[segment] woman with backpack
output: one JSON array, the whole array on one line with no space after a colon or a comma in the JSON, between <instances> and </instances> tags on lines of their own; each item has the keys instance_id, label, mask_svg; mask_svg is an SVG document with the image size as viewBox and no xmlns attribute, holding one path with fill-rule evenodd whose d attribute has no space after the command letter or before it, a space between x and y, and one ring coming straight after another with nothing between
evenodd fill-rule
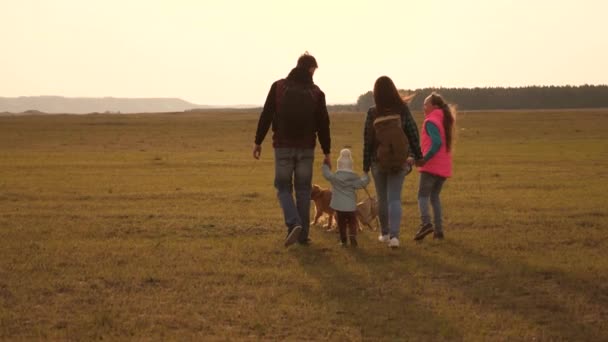
<instances>
[{"instance_id":1,"label":"woman with backpack","mask_svg":"<svg viewBox=\"0 0 608 342\"><path fill-rule=\"evenodd\" d=\"M405 177L411 170L413 163L423 158L421 150L418 129L406 102L402 97L391 79L385 75L376 80L374 87L373 94L376 105L368 110L364 128L364 153L363 170L367 173L371 170L378 198L380 224L381 228L380 242L387 243L392 248L398 248L401 217L402 213L401 202L401 194Z\"/></svg>"}]
</instances>

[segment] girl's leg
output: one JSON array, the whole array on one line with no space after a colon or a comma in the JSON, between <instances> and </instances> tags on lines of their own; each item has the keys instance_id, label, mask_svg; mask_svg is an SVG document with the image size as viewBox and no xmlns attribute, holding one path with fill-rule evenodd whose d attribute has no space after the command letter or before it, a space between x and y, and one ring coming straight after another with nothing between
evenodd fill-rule
<instances>
[{"instance_id":1,"label":"girl's leg","mask_svg":"<svg viewBox=\"0 0 608 342\"><path fill-rule=\"evenodd\" d=\"M356 213L354 212L350 212L349 215L349 238L351 246L357 246L358 244L356 239L357 231L357 222Z\"/></svg>"},{"instance_id":2,"label":"girl's leg","mask_svg":"<svg viewBox=\"0 0 608 342\"><path fill-rule=\"evenodd\" d=\"M343 243L347 243L347 233L346 233L348 222L347 213L346 213L338 211L336 213L337 219L337 223L340 237L340 241Z\"/></svg>"},{"instance_id":3,"label":"girl's leg","mask_svg":"<svg viewBox=\"0 0 608 342\"><path fill-rule=\"evenodd\" d=\"M388 197L387 195L388 203L389 231L390 237L399 238L401 217L402 216L401 197L402 190L405 177L405 171L397 173L389 174L387 179Z\"/></svg>"},{"instance_id":4,"label":"girl's leg","mask_svg":"<svg viewBox=\"0 0 608 342\"><path fill-rule=\"evenodd\" d=\"M444 183L446 179L442 177L435 177L438 179L433 183L435 183L432 190L430 197L430 201L433 208L434 217L435 233L443 233L442 226L442 210L440 198L440 194Z\"/></svg>"},{"instance_id":5,"label":"girl's leg","mask_svg":"<svg viewBox=\"0 0 608 342\"><path fill-rule=\"evenodd\" d=\"M430 209L429 204L431 194L434 188L434 181L433 176L427 173L423 172L420 175L420 180L418 194L418 203L420 212L421 222L423 226L425 226L431 223Z\"/></svg>"},{"instance_id":6,"label":"girl's leg","mask_svg":"<svg viewBox=\"0 0 608 342\"><path fill-rule=\"evenodd\" d=\"M387 201L388 197L387 190L387 174L379 170L376 166L372 166L371 170L374 181L378 203L378 213L382 235L388 235L389 233L388 205Z\"/></svg>"}]
</instances>

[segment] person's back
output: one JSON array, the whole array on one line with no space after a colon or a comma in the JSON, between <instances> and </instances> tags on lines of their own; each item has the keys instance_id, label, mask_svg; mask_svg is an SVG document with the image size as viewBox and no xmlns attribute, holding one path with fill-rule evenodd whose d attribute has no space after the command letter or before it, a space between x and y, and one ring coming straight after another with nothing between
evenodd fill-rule
<instances>
[{"instance_id":1,"label":"person's back","mask_svg":"<svg viewBox=\"0 0 608 342\"><path fill-rule=\"evenodd\" d=\"M317 138L325 155L325 163L330 163L330 155L331 142L329 124L329 117L326 106L324 93L313 83L313 75L318 66L314 57L306 53L299 58L297 65L286 78L273 83L269 92L257 126L253 155L255 159L259 159L262 151L261 145L271 126L273 130L273 144L275 155L275 179L274 183L284 216L287 229L286 247L296 242L307 245L310 220L310 200L315 146ZM293 197L294 189L296 198Z\"/></svg>"},{"instance_id":2,"label":"person's back","mask_svg":"<svg viewBox=\"0 0 608 342\"><path fill-rule=\"evenodd\" d=\"M418 199L421 218L421 226L413 239L422 241L429 233L434 233L434 239L444 239L441 198L439 197L446 179L452 176L452 157L451 152L453 145L453 135L455 120L455 110L439 94L433 93L424 100L424 107L425 119L423 125L422 143L424 158L417 163L420 176ZM433 209L433 216L434 226L431 220L429 201Z\"/></svg>"},{"instance_id":3,"label":"person's back","mask_svg":"<svg viewBox=\"0 0 608 342\"><path fill-rule=\"evenodd\" d=\"M370 108L367 114L364 126L364 160L363 167L366 172L371 170L375 185L379 209L379 217L381 234L378 238L379 242L388 243L389 247L395 248L399 247L399 237L402 212L401 194L406 175L410 172L414 161L422 159L422 153L420 148L418 128L407 105L406 100L400 94L392 80L385 75L376 80L373 92L375 107ZM376 135L386 133L385 130L376 130L374 123L377 119L399 113L403 134L394 134L394 124L389 135L398 139L388 139ZM388 168L383 166L382 158L386 156L386 150L380 152L379 147L383 142L388 146L390 151L402 154L393 159L388 153L389 159Z\"/></svg>"},{"instance_id":4,"label":"person's back","mask_svg":"<svg viewBox=\"0 0 608 342\"><path fill-rule=\"evenodd\" d=\"M330 167L326 164L322 165L323 175L332 185L332 199L329 207L335 210L342 244L346 244L346 231L348 227L351 245L356 246L356 234L358 225L356 215L357 197L356 190L365 188L371 180L367 174L362 177L353 172L353 162L350 149L343 149L340 153L338 160L338 169L336 173L332 173Z\"/></svg>"}]
</instances>

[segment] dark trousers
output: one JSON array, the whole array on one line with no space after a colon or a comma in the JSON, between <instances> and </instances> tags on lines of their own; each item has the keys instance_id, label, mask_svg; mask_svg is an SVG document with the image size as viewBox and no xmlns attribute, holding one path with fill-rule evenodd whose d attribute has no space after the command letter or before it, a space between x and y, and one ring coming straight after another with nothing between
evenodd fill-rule
<instances>
[{"instance_id":1,"label":"dark trousers","mask_svg":"<svg viewBox=\"0 0 608 342\"><path fill-rule=\"evenodd\" d=\"M348 212L336 211L338 229L340 234L340 240L345 243L347 240L347 230L348 228L349 235L354 237L357 233L358 223L357 224L356 212Z\"/></svg>"}]
</instances>

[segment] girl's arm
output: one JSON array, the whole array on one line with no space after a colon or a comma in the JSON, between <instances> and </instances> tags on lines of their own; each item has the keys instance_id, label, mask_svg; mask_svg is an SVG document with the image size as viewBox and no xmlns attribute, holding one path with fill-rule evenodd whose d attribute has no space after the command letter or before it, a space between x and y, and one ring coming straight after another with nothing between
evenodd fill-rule
<instances>
[{"instance_id":1,"label":"girl's arm","mask_svg":"<svg viewBox=\"0 0 608 342\"><path fill-rule=\"evenodd\" d=\"M334 180L335 176L331 171L328 165L327 164L323 164L322 168L322 172L325 179L329 181L330 183Z\"/></svg>"},{"instance_id":2,"label":"girl's arm","mask_svg":"<svg viewBox=\"0 0 608 342\"><path fill-rule=\"evenodd\" d=\"M424 128L429 136L431 137L432 144L430 149L424 157L424 161L428 161L438 152L442 144L441 134L438 128L435 124L431 122L427 122Z\"/></svg>"},{"instance_id":3,"label":"girl's arm","mask_svg":"<svg viewBox=\"0 0 608 342\"><path fill-rule=\"evenodd\" d=\"M418 128L414 119L407 105L405 104L402 119L403 117L404 132L408 139L410 147L410 155L414 157L414 159L418 160L423 158L422 151L421 152L419 133Z\"/></svg>"},{"instance_id":4,"label":"girl's arm","mask_svg":"<svg viewBox=\"0 0 608 342\"><path fill-rule=\"evenodd\" d=\"M358 180L356 181L354 185L356 189L362 189L366 187L370 182L370 177L366 174Z\"/></svg>"}]
</instances>

